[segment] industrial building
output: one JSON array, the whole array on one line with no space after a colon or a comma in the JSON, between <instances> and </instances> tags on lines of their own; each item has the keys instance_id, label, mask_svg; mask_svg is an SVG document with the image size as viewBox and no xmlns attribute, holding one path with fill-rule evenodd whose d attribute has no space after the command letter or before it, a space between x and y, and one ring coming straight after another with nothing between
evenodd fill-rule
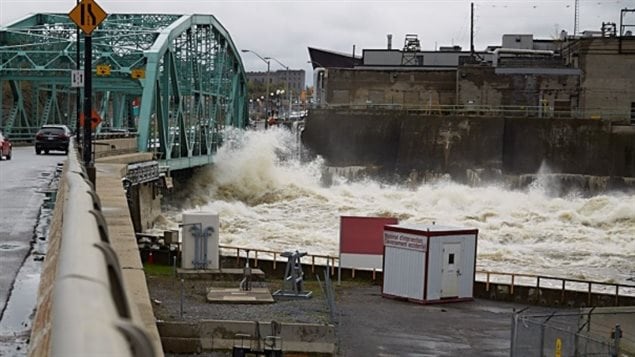
<instances>
[{"instance_id":1,"label":"industrial building","mask_svg":"<svg viewBox=\"0 0 635 357\"><path fill-rule=\"evenodd\" d=\"M363 49L361 57L308 47L309 55L314 68L314 102L320 107L382 108L418 110L435 114L466 112L472 115L495 116L516 116L546 118L583 118L635 123L635 83L633 75L635 66L635 37L624 24L603 23L601 31L586 31L574 36L563 31L558 39L536 39L530 34L504 34L500 45L489 46L483 51L465 51L459 46L442 47L434 51L422 51L417 34L406 35L402 48L393 48L392 36L388 34L386 47L379 49Z\"/></svg>"}]
</instances>

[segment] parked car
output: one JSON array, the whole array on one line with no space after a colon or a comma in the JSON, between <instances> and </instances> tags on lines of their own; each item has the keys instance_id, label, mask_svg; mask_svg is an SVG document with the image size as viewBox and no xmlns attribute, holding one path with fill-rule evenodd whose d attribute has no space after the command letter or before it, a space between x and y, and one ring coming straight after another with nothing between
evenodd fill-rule
<instances>
[{"instance_id":1,"label":"parked car","mask_svg":"<svg viewBox=\"0 0 635 357\"><path fill-rule=\"evenodd\" d=\"M37 133L35 139L35 151L38 156L43 152L47 155L51 150L63 151L67 154L68 153L69 143L72 136L72 132L66 125L44 125Z\"/></svg>"},{"instance_id":2,"label":"parked car","mask_svg":"<svg viewBox=\"0 0 635 357\"><path fill-rule=\"evenodd\" d=\"M6 137L2 131L0 131L0 160L1 160L3 156L6 160L11 160L12 156L12 144L10 140Z\"/></svg>"}]
</instances>

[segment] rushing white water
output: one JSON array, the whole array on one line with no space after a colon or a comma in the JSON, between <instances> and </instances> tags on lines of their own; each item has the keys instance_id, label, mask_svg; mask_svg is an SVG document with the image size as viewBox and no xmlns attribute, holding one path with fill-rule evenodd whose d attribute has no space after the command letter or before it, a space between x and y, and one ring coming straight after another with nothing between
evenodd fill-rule
<instances>
[{"instance_id":1,"label":"rushing white water","mask_svg":"<svg viewBox=\"0 0 635 357\"><path fill-rule=\"evenodd\" d=\"M526 191L512 191L496 186L471 187L447 181L423 184L417 187L380 184L374 181L349 182L344 177L334 177L331 187L323 187L321 180L324 165L319 159L309 163L301 163L295 159L297 144L295 136L286 130L274 128L267 131L236 131L217 154L215 166L200 170L187 187L180 187L179 206L168 206L159 229L176 229L183 210L207 210L219 213L221 222L220 244L277 251L299 250L314 254L338 255L339 221L341 215L398 217L401 223L430 224L434 221L438 224L477 228L479 232L477 267L496 271L534 274L632 284L635 276L635 196L617 193L586 197L579 195L556 197L549 195L548 180L538 182Z\"/></svg>"}]
</instances>

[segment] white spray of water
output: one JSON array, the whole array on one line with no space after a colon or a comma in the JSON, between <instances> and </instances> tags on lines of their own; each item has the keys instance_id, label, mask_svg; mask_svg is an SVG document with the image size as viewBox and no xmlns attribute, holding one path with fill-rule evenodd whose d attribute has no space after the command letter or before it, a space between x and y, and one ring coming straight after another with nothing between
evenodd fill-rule
<instances>
[{"instance_id":1,"label":"white spray of water","mask_svg":"<svg viewBox=\"0 0 635 357\"><path fill-rule=\"evenodd\" d=\"M509 191L498 186L472 187L445 181L413 187L409 185L385 185L374 181L348 182L344 177L335 177L331 187L321 186L323 162L319 159L309 163L301 163L294 159L297 145L294 135L285 130L274 128L267 131L233 131L216 157L216 164L201 171L183 191L187 198L181 202L182 208L168 207L161 229L175 229L181 219L181 210L208 210L220 214L220 244L282 252L297 249L313 254L337 255L339 247L339 220L342 215L398 217L401 223L430 224L433 220L439 224L477 228L479 232L477 267L485 269L507 272L540 274L562 277L628 283L635 277L635 196L615 193L585 198L581 196L554 197L549 195L548 180L539 180L526 191Z\"/></svg>"}]
</instances>

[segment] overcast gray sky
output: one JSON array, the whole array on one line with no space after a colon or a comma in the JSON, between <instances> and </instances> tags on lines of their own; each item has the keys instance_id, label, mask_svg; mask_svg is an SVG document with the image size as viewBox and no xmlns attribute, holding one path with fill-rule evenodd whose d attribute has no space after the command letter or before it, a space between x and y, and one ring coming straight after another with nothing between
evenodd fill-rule
<instances>
[{"instance_id":1,"label":"overcast gray sky","mask_svg":"<svg viewBox=\"0 0 635 357\"><path fill-rule=\"evenodd\" d=\"M436 46L459 45L469 50L470 26L470 0L425 0L365 1L253 0L249 1L187 0L174 1L160 0L96 0L107 13L201 13L214 15L230 33L237 48L254 50L263 57L272 56L292 68L307 70L309 80L312 69L308 61L308 46L350 53L355 45L358 56L363 48L385 48L387 34L393 34L393 48L402 47L406 33L418 34L423 50L434 50ZM563 29L573 33L575 0L472 0L475 4L475 48L482 51L487 45L500 44L502 34L532 33L535 38L553 38ZM620 8L635 8L635 0L580 0L579 24L581 30L599 30L602 22L620 23ZM75 6L75 0L0 0L0 24L5 25L30 13L45 12L67 13ZM241 53L247 71L265 71L267 65L252 54ZM635 16L628 16L628 23L635 25ZM281 69L276 63L272 62L272 70Z\"/></svg>"}]
</instances>

